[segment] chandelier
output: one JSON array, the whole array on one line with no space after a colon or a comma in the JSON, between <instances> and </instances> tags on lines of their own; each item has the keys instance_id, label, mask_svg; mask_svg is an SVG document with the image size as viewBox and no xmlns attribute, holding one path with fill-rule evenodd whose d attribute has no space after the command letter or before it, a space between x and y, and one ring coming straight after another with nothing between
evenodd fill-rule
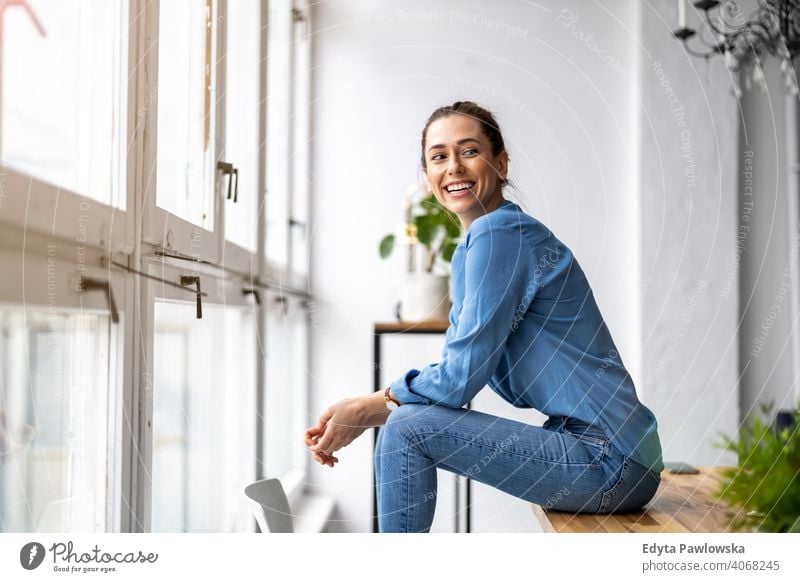
<instances>
[{"instance_id":1,"label":"chandelier","mask_svg":"<svg viewBox=\"0 0 800 582\"><path fill-rule=\"evenodd\" d=\"M766 53L781 60L780 68L787 90L793 95L798 95L798 84L792 60L800 53L800 0L758 0L758 8L746 19L735 0L698 0L693 2L694 7L701 13L703 22L699 32L688 26L687 0L678 0L678 27L673 34L684 43L685 50L694 56L707 59L718 54L723 55L726 66L732 74L734 94L741 98L741 73L745 73L744 77L748 85L751 80L766 87L761 62ZM702 50L693 49L689 42L695 36Z\"/></svg>"}]
</instances>

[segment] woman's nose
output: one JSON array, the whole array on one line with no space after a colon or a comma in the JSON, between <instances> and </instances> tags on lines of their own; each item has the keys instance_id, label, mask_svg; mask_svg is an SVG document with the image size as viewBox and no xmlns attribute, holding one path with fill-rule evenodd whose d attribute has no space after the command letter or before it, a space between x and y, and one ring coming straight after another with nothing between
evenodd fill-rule
<instances>
[{"instance_id":1,"label":"woman's nose","mask_svg":"<svg viewBox=\"0 0 800 582\"><path fill-rule=\"evenodd\" d=\"M451 174L460 173L462 169L461 160L454 156L450 158L448 165L448 173Z\"/></svg>"}]
</instances>

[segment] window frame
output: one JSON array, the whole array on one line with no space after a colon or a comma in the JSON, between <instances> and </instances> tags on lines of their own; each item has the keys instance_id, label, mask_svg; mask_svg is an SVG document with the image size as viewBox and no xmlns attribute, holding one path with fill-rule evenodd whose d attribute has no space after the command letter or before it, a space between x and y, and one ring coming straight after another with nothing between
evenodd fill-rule
<instances>
[{"instance_id":1,"label":"window frame","mask_svg":"<svg viewBox=\"0 0 800 582\"><path fill-rule=\"evenodd\" d=\"M0 263L13 264L18 260L25 286L16 285L17 277L3 277L0 281L0 307L19 306L24 309L29 306L54 312L95 313L111 316L110 305L106 293L99 290L81 291L77 290L81 275L89 279L108 282L120 319L120 323L109 322L107 409L110 413L103 419L107 435L105 464L106 470L104 515L106 531L120 531L123 509L124 470L121 461L124 455L126 428L123 422L125 396L130 387L130 376L127 369L126 346L133 326L127 310L133 295L133 281L127 273L100 260L92 253L87 253L86 261L79 270L76 266L76 252L87 250L80 241L57 239L34 232L22 239L22 231L13 228L3 232L0 242ZM56 292L49 292L48 284L52 284ZM55 266L51 271L48 267L51 259Z\"/></svg>"},{"instance_id":2,"label":"window frame","mask_svg":"<svg viewBox=\"0 0 800 582\"><path fill-rule=\"evenodd\" d=\"M131 22L135 20L137 0L123 0L128 6L126 21L129 25L127 35L127 43L121 43L121 56L119 64L126 74L119 76L119 96L122 102L118 104L117 120L125 123L125 143L113 144L120 152L120 164L125 164L120 175L121 183L117 185L124 190L122 197L125 201L125 208L121 209L101 202L82 194L24 173L0 163L0 175L4 178L3 195L0 201L0 223L22 228L27 232L46 234L54 238L70 240L76 238L75 226L81 221L89 225L82 240L84 246L104 249L111 254L130 254L134 247L134 216L133 209L136 172L134 163L135 155L131 144L135 143L136 131L134 102L136 97L136 84L127 81L135 74L137 43Z\"/></svg>"},{"instance_id":3,"label":"window frame","mask_svg":"<svg viewBox=\"0 0 800 582\"><path fill-rule=\"evenodd\" d=\"M118 186L124 189L124 211L1 166L4 197L0 203L0 261L47 261L48 244L55 240L69 259L80 245L86 254L87 275L110 283L123 326L117 329L113 346L116 405L108 420L118 430L107 451L107 532L145 532L150 530L152 494L150 478L153 461L153 357L155 303L162 298L192 299L192 292L163 286L147 276L176 281L180 275L200 273L205 302L252 306L255 297L241 293L244 287L258 290L264 299L269 292L296 297L308 323L308 273L295 273L291 265L270 265L266 255L266 154L269 95L267 61L270 18L266 0L260 0L258 107L259 140L258 159L258 211L255 216L257 252L252 252L224 238L226 178L216 171L214 181L215 231L203 230L157 206L156 195L159 0L128 0L121 27L127 25L127 43L118 116L126 122L124 152L119 162L126 164ZM256 422L256 478L262 478L267 450L263 445L265 401L265 355L259 341L265 334L266 306L253 306L257 337L255 362ZM12 277L0 278L0 304L46 301L46 284L31 287L29 278L23 287ZM108 301L102 292L62 293L59 305L108 312ZM299 456L283 480L293 502L303 495L308 471L307 455ZM225 135L225 99L216 99L214 125L215 161ZM226 62L224 58L216 61L214 93L225 96ZM310 209L307 183L299 194L294 187L281 193L289 210L296 195L304 196ZM304 168L309 168L308 136L296 136L299 127L291 123L292 138L304 143ZM216 51L226 47L225 26L216 26ZM76 239L76 227L85 217L93 227L80 239ZM295 170L292 151L284 166L290 186ZM226 14L228 0L215 0L218 19ZM307 411L309 381L296 404ZM301 126L309 130L310 103L302 103L307 122ZM64 285L73 284L80 273L71 271ZM303 1L301 10L308 23L310 7ZM304 358L310 358L307 342ZM305 49L310 53L310 39Z\"/></svg>"}]
</instances>

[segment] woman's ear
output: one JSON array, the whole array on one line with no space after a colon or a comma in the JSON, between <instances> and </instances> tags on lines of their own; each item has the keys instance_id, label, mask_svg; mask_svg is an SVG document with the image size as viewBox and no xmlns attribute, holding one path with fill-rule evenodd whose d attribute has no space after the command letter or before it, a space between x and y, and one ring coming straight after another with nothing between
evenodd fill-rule
<instances>
[{"instance_id":1,"label":"woman's ear","mask_svg":"<svg viewBox=\"0 0 800 582\"><path fill-rule=\"evenodd\" d=\"M496 168L498 175L504 182L507 180L508 166L508 153L504 150L497 156L496 161Z\"/></svg>"}]
</instances>

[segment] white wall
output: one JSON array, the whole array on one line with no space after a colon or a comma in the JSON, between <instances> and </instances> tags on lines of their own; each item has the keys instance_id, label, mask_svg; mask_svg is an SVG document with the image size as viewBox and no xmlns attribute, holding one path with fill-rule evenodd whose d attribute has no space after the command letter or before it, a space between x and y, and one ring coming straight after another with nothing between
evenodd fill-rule
<instances>
[{"instance_id":1,"label":"white wall","mask_svg":"<svg viewBox=\"0 0 800 582\"><path fill-rule=\"evenodd\" d=\"M739 159L750 161L739 173L737 232L741 243L740 258L741 288L740 292L741 330L740 355L742 414L760 413L759 404L774 403L776 409L797 407L794 389L797 378L792 363L791 329L799 324L791 321L789 278L787 271L790 261L797 261L797 239L790 244L786 177L785 168L787 163L784 139L787 121L785 113L786 95L777 59L766 59L764 65L767 91L756 84L744 89L740 124Z\"/></svg>"},{"instance_id":2,"label":"white wall","mask_svg":"<svg viewBox=\"0 0 800 582\"><path fill-rule=\"evenodd\" d=\"M643 397L661 419L670 456L691 461L708 461L713 454L697 441L711 428L729 428L735 420L736 398L715 406L735 390L736 344L728 345L735 332L736 296L716 314L712 306L733 241L735 139L733 113L721 75L715 73L713 91L694 72L702 64L686 59L653 9L634 0L600 4L580 2L407 1L399 3L332 0L314 6L312 291L318 299L313 316L311 423L328 403L372 389L372 322L391 319L400 260L381 262L376 243L402 220L403 192L418 177L420 132L427 116L438 106L460 99L473 99L496 112L511 155L512 196L572 248L584 268L624 360L640 389L673 336L695 281L703 277L711 281L678 352ZM345 450L336 469L312 467L312 486L336 494L339 506L333 531L368 531L371 525L371 439L364 437ZM685 195L678 133L647 63L655 56L664 62L687 107L691 109L697 165L704 168L695 197ZM518 518L527 508L496 497L475 510L485 532L524 529ZM542 417L494 404L488 409L535 423ZM437 353L420 353L419 367L435 360ZM653 281L642 280L645 267Z\"/></svg>"},{"instance_id":3,"label":"white wall","mask_svg":"<svg viewBox=\"0 0 800 582\"><path fill-rule=\"evenodd\" d=\"M719 57L707 64L684 53L669 32L676 27L676 3L646 2L642 6L640 106L642 271L641 298L643 329L641 339L644 377L638 388L641 397L654 409L659 421L665 460L707 464L736 462L713 445L720 430L732 436L738 422L738 277L728 271L733 260L737 209L737 140L736 101L731 92L731 80Z\"/></svg>"}]
</instances>

